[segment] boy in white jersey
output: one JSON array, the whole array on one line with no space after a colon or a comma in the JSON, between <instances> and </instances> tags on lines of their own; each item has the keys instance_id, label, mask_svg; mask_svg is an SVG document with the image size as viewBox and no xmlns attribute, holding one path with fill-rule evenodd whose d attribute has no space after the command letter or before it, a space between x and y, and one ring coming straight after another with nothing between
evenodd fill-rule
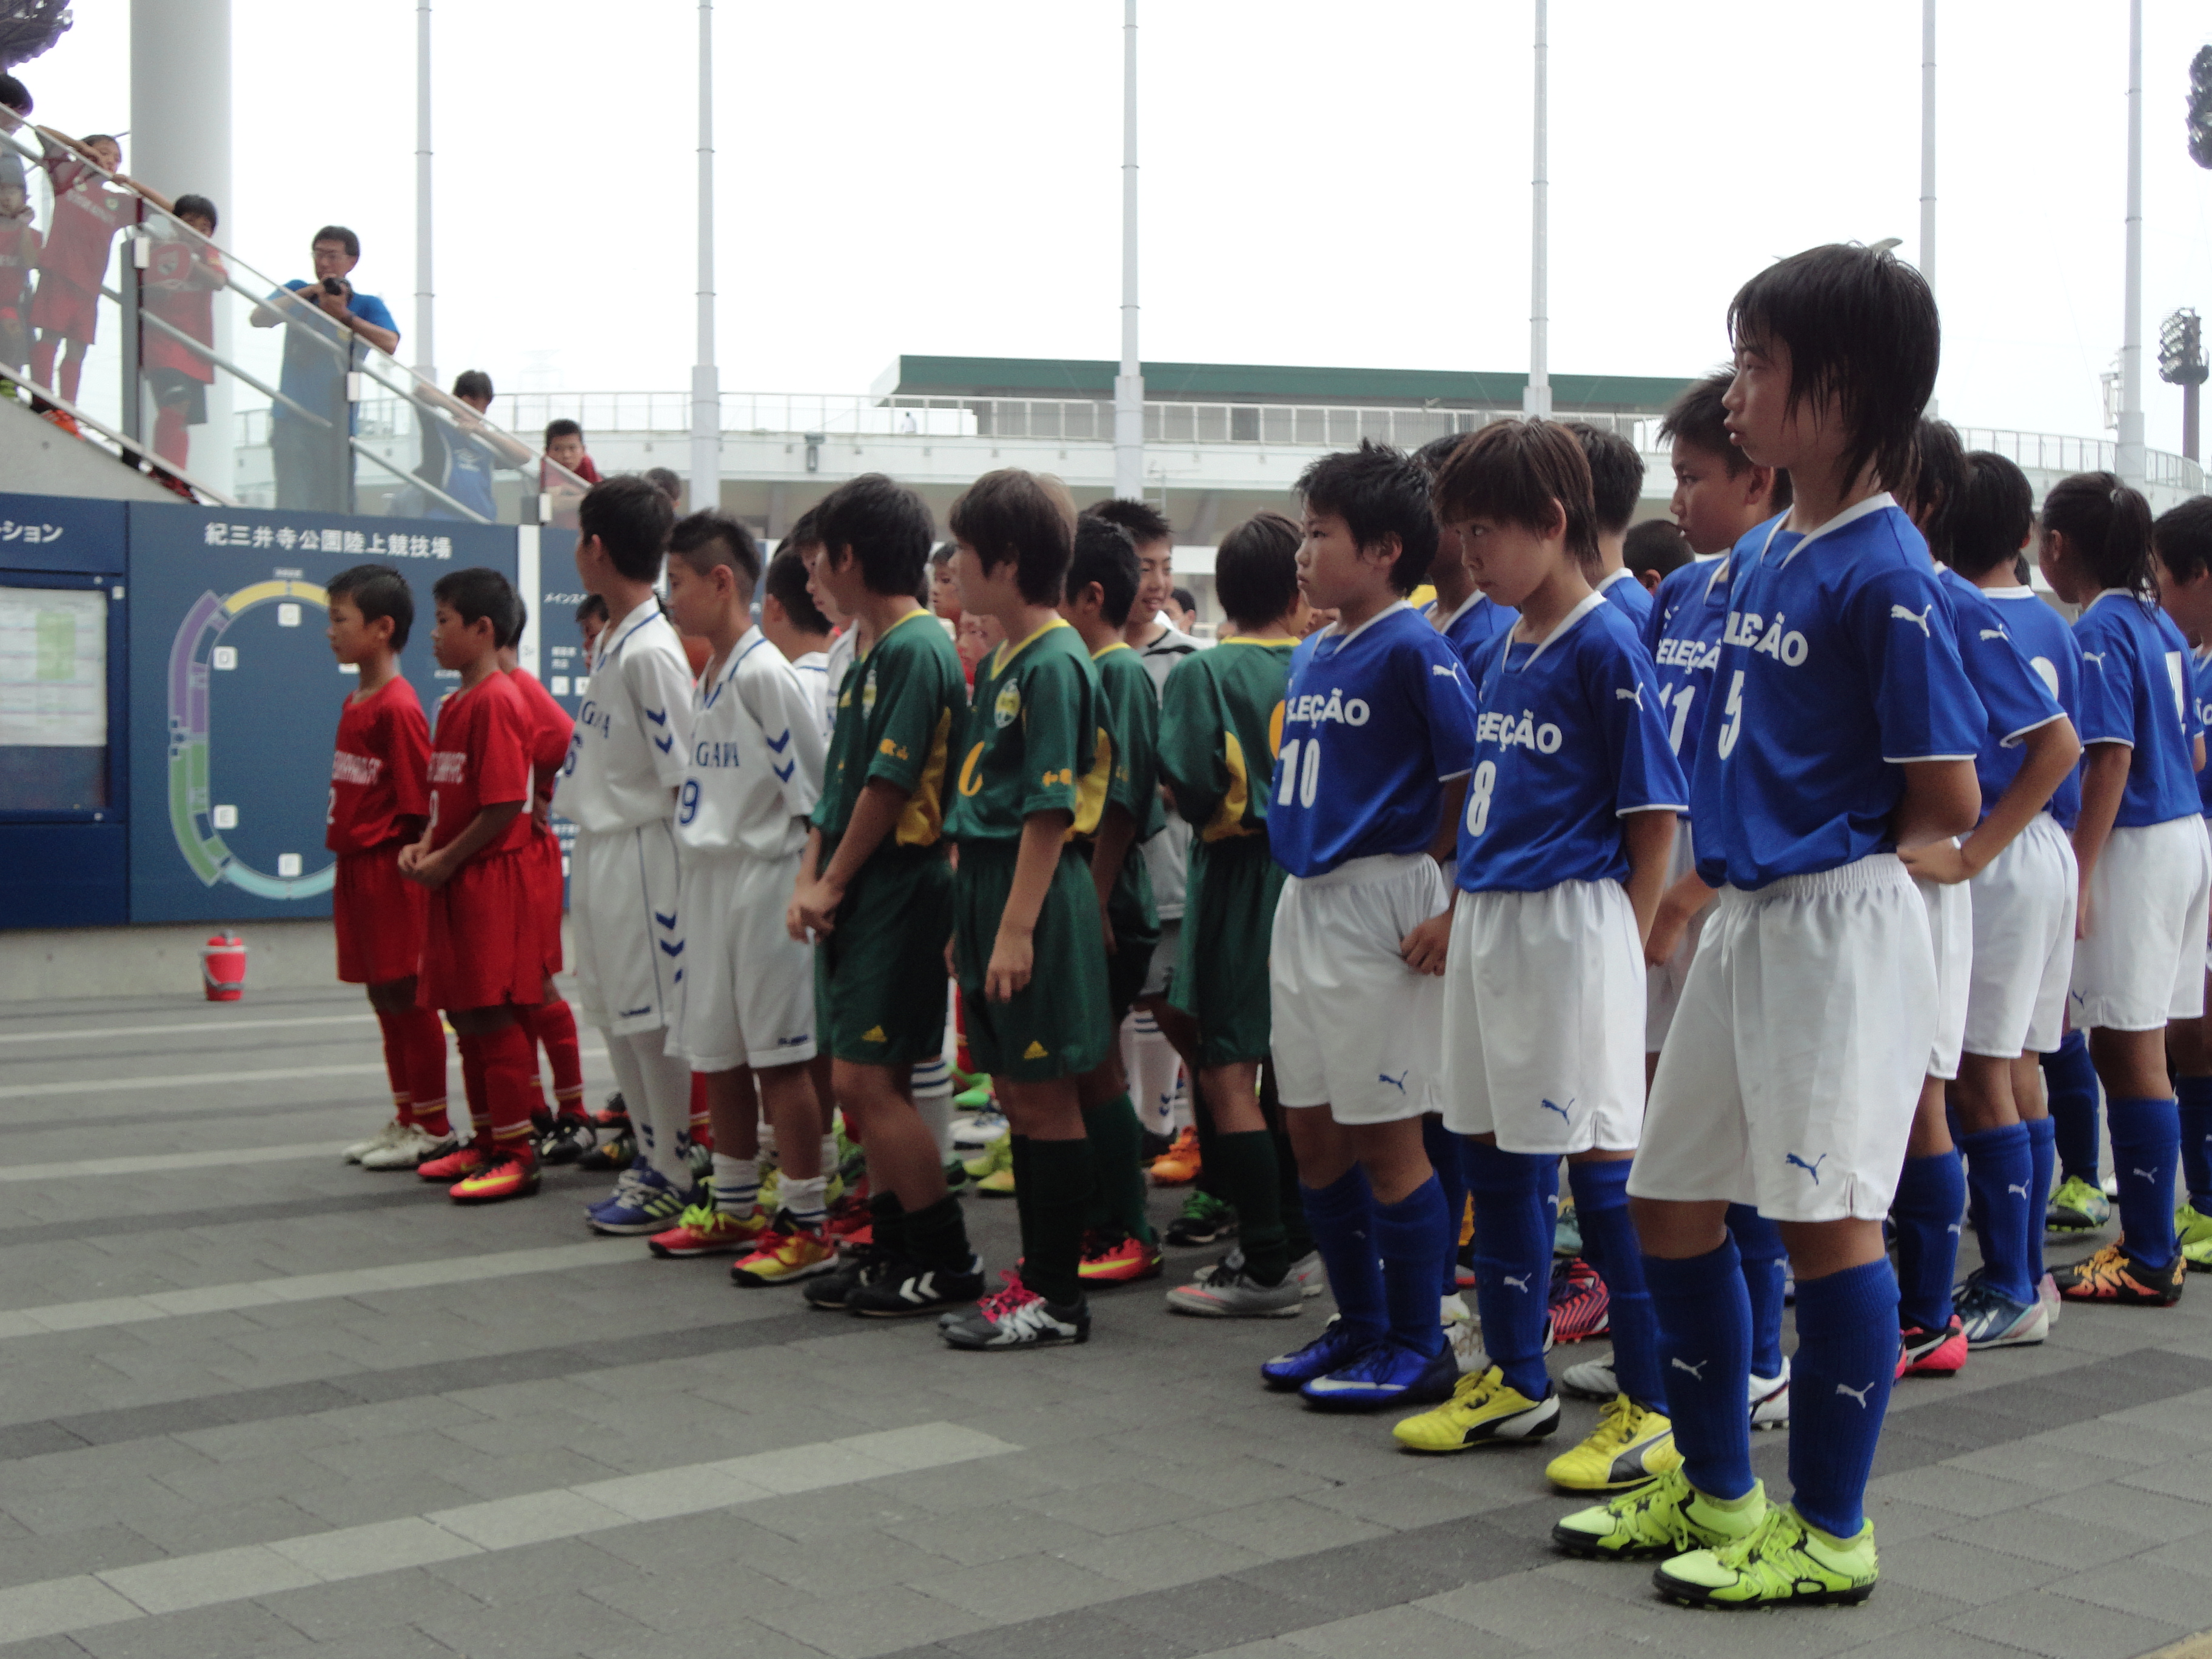
<instances>
[{"instance_id":1,"label":"boy in white jersey","mask_svg":"<svg viewBox=\"0 0 2212 1659\"><path fill-rule=\"evenodd\" d=\"M670 1047L705 1078L715 1134L714 1205L687 1211L678 1227L652 1240L656 1255L696 1255L751 1246L732 1269L733 1282L750 1287L808 1278L835 1267L835 1249L827 1238L820 1114L808 1066L815 1053L811 951L787 934L783 913L820 785L826 746L815 702L794 669L749 617L760 557L748 530L728 514L708 509L679 521L670 536L669 612L683 632L708 638L714 650L695 691L687 769L675 814L686 932L684 977ZM781 1152L781 1209L772 1220L758 1214L759 1168L741 1149L755 1146L756 1110L766 1112Z\"/></svg>"},{"instance_id":2,"label":"boy in white jersey","mask_svg":"<svg viewBox=\"0 0 2212 1659\"><path fill-rule=\"evenodd\" d=\"M685 1157L690 1080L684 1061L666 1052L666 1029L678 1015L684 942L673 817L689 747L693 676L681 641L654 596L672 514L665 496L646 479L625 475L596 484L580 501L576 562L582 586L606 601L610 618L597 643L568 756L556 784L553 810L578 826L570 866L570 917L581 1012L606 1035L610 1063L640 1134L640 1153L608 1199L586 1212L596 1231L636 1235L656 1233L672 1224L690 1200L693 1179Z\"/></svg>"},{"instance_id":3,"label":"boy in white jersey","mask_svg":"<svg viewBox=\"0 0 2212 1659\"><path fill-rule=\"evenodd\" d=\"M831 624L811 593L804 556L787 541L768 563L761 605L760 629L789 662L815 701L824 736L834 727L834 689L829 683L829 652L832 645Z\"/></svg>"},{"instance_id":4,"label":"boy in white jersey","mask_svg":"<svg viewBox=\"0 0 2212 1659\"><path fill-rule=\"evenodd\" d=\"M1729 307L1738 373L1725 401L1732 434L1753 462L1790 470L1796 505L1732 553L1729 618L1691 783L1699 874L1723 892L1701 941L1654 1081L1630 1182L1681 1468L1554 1526L1553 1540L1571 1553L1613 1560L1667 1556L1654 1579L1672 1600L1728 1607L1860 1601L1873 1591L1878 1569L1863 1499L1896 1364L1897 1290L1881 1233L1934 1037L1935 967L1926 910L1895 851L1971 830L1979 806L1973 768L1984 715L1964 674L1925 544L1885 487L1908 465L1915 424L1935 381L1940 331L1925 280L1885 252L1832 245L1777 263L1744 286ZM1749 1310L1725 1217L1730 1202L1751 1202L1780 1224L1799 1285L1789 1504L1770 1506L1749 1466Z\"/></svg>"}]
</instances>

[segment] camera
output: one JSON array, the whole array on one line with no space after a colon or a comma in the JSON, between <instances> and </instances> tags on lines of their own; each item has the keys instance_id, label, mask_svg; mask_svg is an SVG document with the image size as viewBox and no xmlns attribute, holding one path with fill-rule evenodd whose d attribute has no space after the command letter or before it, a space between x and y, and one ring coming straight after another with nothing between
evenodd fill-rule
<instances>
[{"instance_id":1,"label":"camera","mask_svg":"<svg viewBox=\"0 0 2212 1659\"><path fill-rule=\"evenodd\" d=\"M337 278L326 276L321 280L321 286L325 293L330 295L343 297L345 291L344 286Z\"/></svg>"}]
</instances>

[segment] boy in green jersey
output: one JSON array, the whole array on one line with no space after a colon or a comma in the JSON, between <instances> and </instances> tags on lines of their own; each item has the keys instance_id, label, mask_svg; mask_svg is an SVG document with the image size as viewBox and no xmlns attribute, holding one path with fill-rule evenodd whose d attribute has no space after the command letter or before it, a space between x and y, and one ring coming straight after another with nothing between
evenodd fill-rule
<instances>
[{"instance_id":1,"label":"boy in green jersey","mask_svg":"<svg viewBox=\"0 0 2212 1659\"><path fill-rule=\"evenodd\" d=\"M1079 518L1060 613L1083 639L1101 685L1111 763L1105 806L1094 835L1084 841L1104 935L1110 1023L1117 1033L1145 984L1161 931L1143 844L1164 825L1157 770L1158 702L1152 679L1122 634L1141 576L1138 554L1127 530L1102 518ZM1114 1042L1101 1064L1079 1079L1079 1094L1094 1164L1096 1186L1079 1272L1086 1282L1130 1282L1158 1276L1163 1256L1146 1213L1142 1128L1132 1103L1120 1042Z\"/></svg>"},{"instance_id":2,"label":"boy in green jersey","mask_svg":"<svg viewBox=\"0 0 2212 1659\"><path fill-rule=\"evenodd\" d=\"M1059 483L1011 468L984 475L955 502L950 515L963 611L994 617L1006 639L979 665L947 830L958 845L951 952L977 1067L991 1073L1009 1121L1024 1256L1018 1275L971 1313L941 1322L946 1340L958 1348L1004 1349L1086 1340L1091 1323L1079 1267L1094 1175L1077 1080L1102 1064L1112 1046L1103 932L1091 872L1073 842L1099 828L1114 761L1100 684L1081 637L1056 611L1072 553L1073 506Z\"/></svg>"},{"instance_id":3,"label":"boy in green jersey","mask_svg":"<svg viewBox=\"0 0 2212 1659\"><path fill-rule=\"evenodd\" d=\"M931 516L919 495L878 473L844 483L814 510L819 547L811 574L867 643L839 688L825 779L786 921L793 938L816 939L817 1039L832 1057L834 1092L867 1151L874 1212L872 1248L843 1271L811 1282L808 1303L875 1317L928 1313L973 1301L981 1290L980 1264L970 1251L957 1201L947 1194L935 1139L917 1111L910 1083L913 1065L941 1054L947 988L935 965L952 923L952 881L945 839L945 790L956 720L964 713L967 696L958 660L940 625L915 599L934 536Z\"/></svg>"},{"instance_id":4,"label":"boy in green jersey","mask_svg":"<svg viewBox=\"0 0 2212 1659\"><path fill-rule=\"evenodd\" d=\"M1285 1222L1296 1226L1299 1257L1310 1252L1287 1145L1263 1110L1258 1085L1273 1035L1267 964L1274 913L1285 872L1271 855L1266 826L1292 651L1304 631L1304 606L1296 580L1300 529L1283 514L1265 511L1230 532L1216 556L1216 594L1232 623L1216 647L1179 663L1166 682L1160 728L1160 770L1185 818L1194 826L1181 959L1173 979L1173 1004L1195 1019L1199 1032L1198 1109L1212 1115L1216 1187L1241 1218L1241 1248L1195 1281L1168 1293L1171 1310L1212 1317L1290 1317L1303 1309L1304 1275L1291 1271L1294 1255Z\"/></svg>"}]
</instances>

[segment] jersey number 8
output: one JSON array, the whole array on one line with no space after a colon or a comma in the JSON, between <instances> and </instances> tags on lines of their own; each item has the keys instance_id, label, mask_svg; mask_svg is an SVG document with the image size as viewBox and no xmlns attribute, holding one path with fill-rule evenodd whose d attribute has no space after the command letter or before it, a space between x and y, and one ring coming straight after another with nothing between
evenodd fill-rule
<instances>
[{"instance_id":1,"label":"jersey number 8","mask_svg":"<svg viewBox=\"0 0 2212 1659\"><path fill-rule=\"evenodd\" d=\"M1317 794L1321 754L1318 740L1292 740L1283 746L1278 766L1278 804L1285 806L1295 803L1308 809L1313 805ZM1304 752L1302 770L1299 752L1303 746Z\"/></svg>"},{"instance_id":2,"label":"jersey number 8","mask_svg":"<svg viewBox=\"0 0 2212 1659\"><path fill-rule=\"evenodd\" d=\"M1485 831L1493 797L1497 772L1496 763L1486 759L1474 768L1470 781L1465 821L1467 831L1470 837L1479 838Z\"/></svg>"}]
</instances>

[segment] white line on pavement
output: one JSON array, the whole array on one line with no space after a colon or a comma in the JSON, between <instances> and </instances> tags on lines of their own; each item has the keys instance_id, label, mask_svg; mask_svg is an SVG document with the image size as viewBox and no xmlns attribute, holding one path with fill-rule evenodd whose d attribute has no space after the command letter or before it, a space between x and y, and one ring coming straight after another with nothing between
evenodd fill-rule
<instances>
[{"instance_id":1,"label":"white line on pavement","mask_svg":"<svg viewBox=\"0 0 2212 1659\"><path fill-rule=\"evenodd\" d=\"M59 1080L45 1083L0 1085L0 1100L88 1094L134 1089L157 1090L166 1092L200 1086L254 1082L307 1080L385 1073L386 1066L379 1061L354 1064L173 1075L149 1075L118 1078ZM606 1050L601 1046L580 1048L580 1059L604 1059Z\"/></svg>"},{"instance_id":2,"label":"white line on pavement","mask_svg":"<svg viewBox=\"0 0 2212 1659\"><path fill-rule=\"evenodd\" d=\"M672 1517L706 1513L784 1496L1011 1454L1024 1449L986 1434L939 1422L538 1492L416 1516L0 1589L0 1644L11 1644Z\"/></svg>"},{"instance_id":3,"label":"white line on pavement","mask_svg":"<svg viewBox=\"0 0 2212 1659\"><path fill-rule=\"evenodd\" d=\"M37 1182L75 1177L125 1176L180 1170L274 1163L337 1156L351 1142L321 1140L312 1142L179 1153L138 1155L0 1166L0 1182Z\"/></svg>"},{"instance_id":4,"label":"white line on pavement","mask_svg":"<svg viewBox=\"0 0 2212 1659\"><path fill-rule=\"evenodd\" d=\"M234 1031L374 1022L374 1013L348 1013L307 1018L268 1018L232 1021L216 1019L161 1025L91 1029L66 1029L0 1035L0 1044L190 1034L219 1035Z\"/></svg>"}]
</instances>

